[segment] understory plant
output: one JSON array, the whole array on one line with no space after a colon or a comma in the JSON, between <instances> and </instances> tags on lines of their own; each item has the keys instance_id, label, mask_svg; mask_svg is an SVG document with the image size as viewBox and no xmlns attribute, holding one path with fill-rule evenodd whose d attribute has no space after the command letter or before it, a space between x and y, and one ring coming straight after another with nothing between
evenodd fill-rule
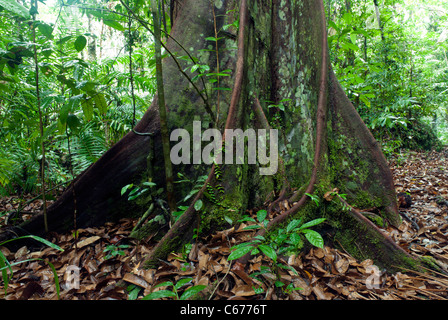
<instances>
[{"instance_id":1,"label":"understory plant","mask_svg":"<svg viewBox=\"0 0 448 320\"><path fill-rule=\"evenodd\" d=\"M187 300L192 297L193 297L206 288L206 285L196 285L191 287L187 289L181 294L179 292L181 288L191 283L193 279L191 278L185 278L181 279L175 283L171 281L167 281L159 284L154 287L154 289L158 288L163 287L171 288L171 290L166 289L155 291L150 294L145 296L142 300L153 300L165 298L170 298L176 300Z\"/></svg>"},{"instance_id":2,"label":"understory plant","mask_svg":"<svg viewBox=\"0 0 448 320\"><path fill-rule=\"evenodd\" d=\"M285 284L280 281L280 269L287 269L297 273L294 268L281 262L278 257L282 255L290 255L299 251L304 246L303 235L309 243L316 247L323 248L324 244L322 236L318 232L309 229L324 222L326 218L318 218L304 223L300 217L299 219L292 219L285 228L279 228L274 232L269 233L266 237L261 235L257 235L250 241L239 244L231 248L231 253L228 257L228 261L236 260L248 254L254 256L262 254L268 258L271 262L271 268L267 267L263 267L260 271L251 276L256 276L263 273L271 272L277 276L277 280L275 284L278 287L283 287ZM238 222L253 222L257 223L244 228L244 230L258 229L262 228L266 229L268 225L267 214L267 210L258 210L257 215L258 224L255 219L246 216ZM292 288L286 288L286 290L292 290Z\"/></svg>"}]
</instances>

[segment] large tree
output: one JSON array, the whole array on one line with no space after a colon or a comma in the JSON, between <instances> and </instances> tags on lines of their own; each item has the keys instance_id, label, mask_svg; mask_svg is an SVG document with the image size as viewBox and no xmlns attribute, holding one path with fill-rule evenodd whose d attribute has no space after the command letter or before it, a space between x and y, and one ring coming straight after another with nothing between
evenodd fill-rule
<instances>
[{"instance_id":1,"label":"large tree","mask_svg":"<svg viewBox=\"0 0 448 320\"><path fill-rule=\"evenodd\" d=\"M395 266L414 266L416 262L380 230L378 224L400 225L400 218L397 207L392 175L377 143L346 96L332 70L328 55L325 15L322 0L293 1L233 0L171 0L172 30L165 43L169 54L163 59L163 81L169 129L184 128L193 134L193 120L201 120L202 129L215 128L220 130L241 128L278 129L279 170L273 175L260 175L260 164L192 164L174 165L174 170L193 182L205 174L207 178L198 194L189 200L189 207L158 243L147 260L147 266L191 239L195 227L205 233L227 226L229 219L236 221L247 209L268 206L270 211L279 210L279 204L288 201L290 207L270 222L269 231L293 216L301 216L306 220L318 217L328 218L320 230L327 240L339 245L355 256L372 258L377 265L388 268ZM130 183L139 184L150 179L160 187L165 185L159 105L157 96L145 115L131 132L104 154L102 158L82 174L47 211L49 231L60 231L95 225L130 214L143 214L151 203L131 203L119 193L122 187ZM43 217L39 215L18 227L7 230L16 234L26 232L43 234ZM193 80L194 74L184 70L193 63L207 67L215 72L207 75L216 82L203 81L205 74ZM192 190L188 184L175 184L175 194L178 202ZM144 24L136 9L129 5L131 18ZM319 207L309 199L312 194L321 198ZM362 213L362 209L375 209L367 214ZM231 70L228 77L222 74L223 70ZM203 204L200 208L196 205L200 199Z\"/></svg>"}]
</instances>

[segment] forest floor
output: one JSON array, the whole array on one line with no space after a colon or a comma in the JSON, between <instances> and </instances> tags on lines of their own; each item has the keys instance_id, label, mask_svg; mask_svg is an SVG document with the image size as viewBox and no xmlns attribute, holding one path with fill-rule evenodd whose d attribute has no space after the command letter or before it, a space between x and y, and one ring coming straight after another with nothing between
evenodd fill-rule
<instances>
[{"instance_id":1,"label":"forest floor","mask_svg":"<svg viewBox=\"0 0 448 320\"><path fill-rule=\"evenodd\" d=\"M317 248L277 261L290 269L280 268L277 276L269 271L251 278L265 266L272 268L271 261L263 255L249 261L246 269L227 261L231 246L249 240L254 231L243 231L245 225L218 232L198 242L189 251L170 255L157 269L143 270L139 266L152 247L152 243L137 242L128 237L136 221L127 219L117 224L108 223L104 227L79 229L79 238L75 248L73 234L54 234L49 240L63 248L64 252L48 247L37 250L31 250L25 246L13 252L4 247L0 250L12 265L13 275L5 292L4 282L0 280L0 299L13 300L56 300L57 296L54 273L46 261L51 262L59 279L61 300L118 300L139 299L155 290L173 290L173 287L155 287L160 283L171 281L176 284L180 279L192 278L179 288L180 294L193 285L204 285L208 287L201 292L208 298L223 300L391 300L448 300L448 275L448 248L448 150L438 153L434 152L426 153L408 152L394 157L390 163L395 178L397 192L406 192L412 197L412 205L408 208L399 208L404 221L398 229L389 228L384 231L413 256L425 257L444 271L437 273L425 273L407 270L391 274L379 270L371 260L358 261L343 251L331 247ZM0 200L0 211L10 210L17 205L16 197L6 197ZM79 288L74 287L75 282L71 280L73 267L79 267ZM28 205L27 211L40 210L41 202L37 200Z\"/></svg>"}]
</instances>

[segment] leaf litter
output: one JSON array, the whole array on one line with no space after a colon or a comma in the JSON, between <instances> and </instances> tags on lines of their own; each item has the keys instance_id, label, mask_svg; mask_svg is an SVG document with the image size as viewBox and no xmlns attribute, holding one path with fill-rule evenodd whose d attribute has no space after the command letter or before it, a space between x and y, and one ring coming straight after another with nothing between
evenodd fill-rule
<instances>
[{"instance_id":1,"label":"leaf litter","mask_svg":"<svg viewBox=\"0 0 448 320\"><path fill-rule=\"evenodd\" d=\"M12 266L13 274L5 293L4 283L0 281L0 298L8 300L54 300L58 299L53 272L44 261L49 261L54 265L60 284L60 300L116 300L139 299L155 291L170 289L163 283L176 283L180 280L191 278L186 284L179 288L181 292L196 284L208 287L199 293L202 298L214 300L442 300L448 299L448 219L448 149L443 152L419 153L415 152L399 155L392 159L390 165L395 178L397 192L409 195L413 203L408 207L399 207L404 222L397 229L389 227L383 231L389 235L403 248L412 255L425 258L440 268L441 272L420 272L408 270L391 274L377 268L372 260L358 261L345 252L328 246L321 248L313 247L307 252L301 252L288 257L279 257L277 261L288 268L279 268L276 275L271 272L272 262L265 256L257 255L244 266L236 261L227 261L231 246L250 240L256 231L243 229L251 222L246 222L226 230L219 231L193 244L189 250L171 254L154 269L142 269L141 264L152 249L153 243L139 242L128 237L137 220L124 219L115 224L108 223L98 228L79 229L77 242L73 237L73 233L53 234L49 240L64 249L62 253L55 249L46 247L39 250L31 250L25 246L14 252L5 247L0 248L3 254L11 264L28 259L37 259ZM17 202L12 196L0 200L0 208L11 210ZM79 285L73 285L73 267L79 271ZM39 200L35 200L27 209L39 210ZM256 219L255 210L248 212Z\"/></svg>"}]
</instances>

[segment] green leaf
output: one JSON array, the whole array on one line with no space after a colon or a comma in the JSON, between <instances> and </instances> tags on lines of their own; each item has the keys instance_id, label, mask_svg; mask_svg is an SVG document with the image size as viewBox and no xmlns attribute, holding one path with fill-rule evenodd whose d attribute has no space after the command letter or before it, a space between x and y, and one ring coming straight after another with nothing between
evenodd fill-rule
<instances>
[{"instance_id":1,"label":"green leaf","mask_svg":"<svg viewBox=\"0 0 448 320\"><path fill-rule=\"evenodd\" d=\"M201 67L201 65L197 64L196 64L195 65L194 64L192 68L191 66L191 73L193 73Z\"/></svg>"},{"instance_id":2,"label":"green leaf","mask_svg":"<svg viewBox=\"0 0 448 320\"><path fill-rule=\"evenodd\" d=\"M183 286L191 282L193 280L191 277L189 278L180 279L174 286L176 290L178 290Z\"/></svg>"},{"instance_id":3,"label":"green leaf","mask_svg":"<svg viewBox=\"0 0 448 320\"><path fill-rule=\"evenodd\" d=\"M235 250L228 256L227 260L229 261L233 260L238 259L243 256L250 252L253 248L253 246L249 244L245 245L247 246L240 247Z\"/></svg>"},{"instance_id":4,"label":"green leaf","mask_svg":"<svg viewBox=\"0 0 448 320\"><path fill-rule=\"evenodd\" d=\"M0 266L2 273L2 277L4 285L5 294L6 296L9 281L10 277L9 279L7 272L7 265L9 269L12 276L13 272L9 262L2 252L0 250Z\"/></svg>"},{"instance_id":5,"label":"green leaf","mask_svg":"<svg viewBox=\"0 0 448 320\"><path fill-rule=\"evenodd\" d=\"M67 118L67 124L71 131L78 132L81 125L81 123L79 119L76 115L72 114L69 114Z\"/></svg>"},{"instance_id":6,"label":"green leaf","mask_svg":"<svg viewBox=\"0 0 448 320\"><path fill-rule=\"evenodd\" d=\"M22 17L28 19L30 18L29 10L25 7L14 0L0 0L0 6L1 6L6 10L11 12L15 15L21 16Z\"/></svg>"},{"instance_id":7,"label":"green leaf","mask_svg":"<svg viewBox=\"0 0 448 320\"><path fill-rule=\"evenodd\" d=\"M59 113L59 119L62 125L64 125L66 124L68 115L71 109L71 107L70 103L65 103L62 107Z\"/></svg>"},{"instance_id":8,"label":"green leaf","mask_svg":"<svg viewBox=\"0 0 448 320\"><path fill-rule=\"evenodd\" d=\"M200 211L202 209L203 205L203 204L202 200L197 200L194 205L194 208L196 211Z\"/></svg>"},{"instance_id":9,"label":"green leaf","mask_svg":"<svg viewBox=\"0 0 448 320\"><path fill-rule=\"evenodd\" d=\"M313 245L320 248L323 248L324 244L324 242L322 236L317 232L313 230L305 229L306 230L302 230L302 231L309 242Z\"/></svg>"},{"instance_id":10,"label":"green leaf","mask_svg":"<svg viewBox=\"0 0 448 320\"><path fill-rule=\"evenodd\" d=\"M302 225L299 229L300 230L314 226L319 224L325 221L327 219L325 218L317 218L319 219L315 219L306 223Z\"/></svg>"},{"instance_id":11,"label":"green leaf","mask_svg":"<svg viewBox=\"0 0 448 320\"><path fill-rule=\"evenodd\" d=\"M231 226L233 223L233 221L229 216L225 215L224 218L228 224L229 223Z\"/></svg>"},{"instance_id":12,"label":"green leaf","mask_svg":"<svg viewBox=\"0 0 448 320\"><path fill-rule=\"evenodd\" d=\"M42 259L42 261L45 261L49 266L52 270L54 278L56 290L57 296L59 300L60 297L60 290L59 279L56 270L54 266L51 262Z\"/></svg>"},{"instance_id":13,"label":"green leaf","mask_svg":"<svg viewBox=\"0 0 448 320\"><path fill-rule=\"evenodd\" d=\"M179 299L180 300L186 300L194 296L207 287L204 285L197 285L185 290L185 291L181 296Z\"/></svg>"},{"instance_id":14,"label":"green leaf","mask_svg":"<svg viewBox=\"0 0 448 320\"><path fill-rule=\"evenodd\" d=\"M302 240L299 234L298 233L294 233L290 235L290 239L291 243L295 246L298 246L302 244Z\"/></svg>"},{"instance_id":15,"label":"green leaf","mask_svg":"<svg viewBox=\"0 0 448 320\"><path fill-rule=\"evenodd\" d=\"M91 99L85 99L87 100L83 101L82 106L83 113L85 117L86 120L88 121L92 120L93 116L93 100Z\"/></svg>"},{"instance_id":16,"label":"green leaf","mask_svg":"<svg viewBox=\"0 0 448 320\"><path fill-rule=\"evenodd\" d=\"M87 40L85 36L81 35L77 37L74 43L74 48L79 52L83 50L85 48L87 44Z\"/></svg>"},{"instance_id":17,"label":"green leaf","mask_svg":"<svg viewBox=\"0 0 448 320\"><path fill-rule=\"evenodd\" d=\"M142 184L149 187L153 187L156 186L156 183L152 182L145 182Z\"/></svg>"},{"instance_id":18,"label":"green leaf","mask_svg":"<svg viewBox=\"0 0 448 320\"><path fill-rule=\"evenodd\" d=\"M65 43L66 42L71 39L72 36L71 35L63 37L56 41L57 46L58 45L61 45Z\"/></svg>"},{"instance_id":19,"label":"green leaf","mask_svg":"<svg viewBox=\"0 0 448 320\"><path fill-rule=\"evenodd\" d=\"M85 92L92 92L97 84L97 83L90 81L82 81L78 83L77 82L76 88L83 90Z\"/></svg>"},{"instance_id":20,"label":"green leaf","mask_svg":"<svg viewBox=\"0 0 448 320\"><path fill-rule=\"evenodd\" d=\"M221 37L218 38L214 37L208 37L204 39L208 41L213 41L215 42L221 40L219 39L224 39Z\"/></svg>"},{"instance_id":21,"label":"green leaf","mask_svg":"<svg viewBox=\"0 0 448 320\"><path fill-rule=\"evenodd\" d=\"M318 196L307 193L304 194L311 198L311 200L312 200L317 204L315 205L319 206L319 198Z\"/></svg>"},{"instance_id":22,"label":"green leaf","mask_svg":"<svg viewBox=\"0 0 448 320\"><path fill-rule=\"evenodd\" d=\"M267 215L267 211L265 210L259 210L257 213L257 218L259 222L263 222L266 219Z\"/></svg>"},{"instance_id":23,"label":"green leaf","mask_svg":"<svg viewBox=\"0 0 448 320\"><path fill-rule=\"evenodd\" d=\"M248 226L242 229L245 230L251 230L258 229L261 227L258 225L252 225Z\"/></svg>"},{"instance_id":24,"label":"green leaf","mask_svg":"<svg viewBox=\"0 0 448 320\"><path fill-rule=\"evenodd\" d=\"M108 106L104 96L102 93L98 93L94 95L94 98L95 104L101 114L106 114Z\"/></svg>"},{"instance_id":25,"label":"green leaf","mask_svg":"<svg viewBox=\"0 0 448 320\"><path fill-rule=\"evenodd\" d=\"M346 49L348 51L352 50L354 51L358 51L359 49L359 47L350 42L341 42L340 44L342 48Z\"/></svg>"},{"instance_id":26,"label":"green leaf","mask_svg":"<svg viewBox=\"0 0 448 320\"><path fill-rule=\"evenodd\" d=\"M174 285L171 281L168 281L160 283L157 285L153 287L155 288L167 286L174 286Z\"/></svg>"},{"instance_id":27,"label":"green leaf","mask_svg":"<svg viewBox=\"0 0 448 320\"><path fill-rule=\"evenodd\" d=\"M139 294L142 289L138 286L134 285L132 285L127 288L128 292L128 300L135 300L137 299Z\"/></svg>"},{"instance_id":28,"label":"green leaf","mask_svg":"<svg viewBox=\"0 0 448 320\"><path fill-rule=\"evenodd\" d=\"M154 292L144 297L143 300L153 300L170 297L175 298L177 297L176 293L173 292L168 290L160 290L155 292Z\"/></svg>"},{"instance_id":29,"label":"green leaf","mask_svg":"<svg viewBox=\"0 0 448 320\"><path fill-rule=\"evenodd\" d=\"M37 9L33 4L29 10L29 14L32 15L36 15L38 14L38 10Z\"/></svg>"},{"instance_id":30,"label":"green leaf","mask_svg":"<svg viewBox=\"0 0 448 320\"><path fill-rule=\"evenodd\" d=\"M352 16L351 12L346 12L343 16L343 20L345 21L347 25L350 25L352 21Z\"/></svg>"},{"instance_id":31,"label":"green leaf","mask_svg":"<svg viewBox=\"0 0 448 320\"><path fill-rule=\"evenodd\" d=\"M275 281L275 286L279 288L280 287L282 287L286 284L280 281Z\"/></svg>"},{"instance_id":32,"label":"green leaf","mask_svg":"<svg viewBox=\"0 0 448 320\"><path fill-rule=\"evenodd\" d=\"M49 25L41 22L38 26L38 29L46 38L51 39L53 38L52 33L53 32L53 28Z\"/></svg>"},{"instance_id":33,"label":"green leaf","mask_svg":"<svg viewBox=\"0 0 448 320\"><path fill-rule=\"evenodd\" d=\"M340 29L335 23L335 22L330 20L329 22L328 20L328 25L337 31L341 30Z\"/></svg>"},{"instance_id":34,"label":"green leaf","mask_svg":"<svg viewBox=\"0 0 448 320\"><path fill-rule=\"evenodd\" d=\"M103 18L103 23L108 26L119 31L125 31L125 28L118 22L114 20L104 19Z\"/></svg>"},{"instance_id":35,"label":"green leaf","mask_svg":"<svg viewBox=\"0 0 448 320\"><path fill-rule=\"evenodd\" d=\"M275 262L277 259L277 255L274 249L271 247L267 245L259 245L258 248L268 257Z\"/></svg>"},{"instance_id":36,"label":"green leaf","mask_svg":"<svg viewBox=\"0 0 448 320\"><path fill-rule=\"evenodd\" d=\"M301 221L297 219L295 219L291 221L288 225L286 229L286 233L287 231L288 233L292 231L292 230L296 228L300 225Z\"/></svg>"},{"instance_id":37,"label":"green leaf","mask_svg":"<svg viewBox=\"0 0 448 320\"><path fill-rule=\"evenodd\" d=\"M368 99L366 95L362 94L360 95L359 96L360 100L364 102L366 106L370 108L371 104L369 99Z\"/></svg>"},{"instance_id":38,"label":"green leaf","mask_svg":"<svg viewBox=\"0 0 448 320\"><path fill-rule=\"evenodd\" d=\"M1 243L0 242L0 246L2 246L7 243L17 240L24 239L32 239L40 242L54 249L56 249L62 252L64 251L64 250L55 244L52 243L45 239L41 238L37 236L31 235L25 235L27 236L23 236L8 240L5 241Z\"/></svg>"},{"instance_id":39,"label":"green leaf","mask_svg":"<svg viewBox=\"0 0 448 320\"><path fill-rule=\"evenodd\" d=\"M238 220L237 222L241 223L242 222L256 222L253 218L246 216L244 216L244 217Z\"/></svg>"},{"instance_id":40,"label":"green leaf","mask_svg":"<svg viewBox=\"0 0 448 320\"><path fill-rule=\"evenodd\" d=\"M121 189L121 195L123 196L126 192L127 190L133 187L133 184L129 184L125 186Z\"/></svg>"}]
</instances>

